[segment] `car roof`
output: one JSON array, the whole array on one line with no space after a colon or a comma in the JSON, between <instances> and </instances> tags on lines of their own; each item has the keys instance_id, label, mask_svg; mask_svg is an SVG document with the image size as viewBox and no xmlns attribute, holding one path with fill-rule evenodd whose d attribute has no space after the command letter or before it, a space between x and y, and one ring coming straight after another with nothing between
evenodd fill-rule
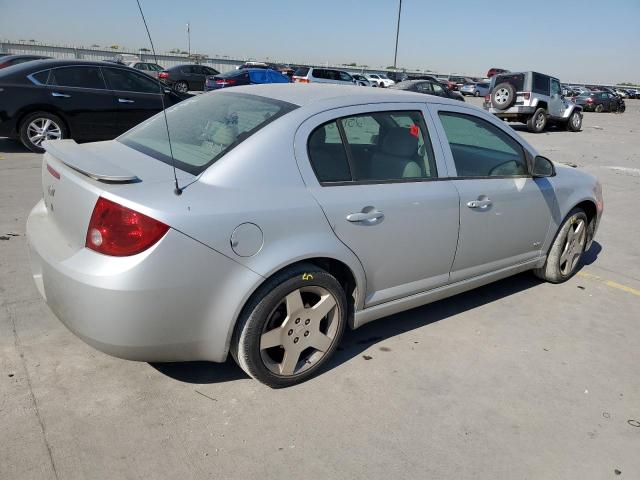
<instances>
[{"instance_id":1,"label":"car roof","mask_svg":"<svg viewBox=\"0 0 640 480\"><path fill-rule=\"evenodd\" d=\"M51 58L44 55L36 54L10 54L2 56L3 60L4 61L27 57L33 57L41 59Z\"/></svg>"},{"instance_id":2,"label":"car roof","mask_svg":"<svg viewBox=\"0 0 640 480\"><path fill-rule=\"evenodd\" d=\"M297 105L301 107L314 107L338 108L344 106L373 103L417 102L422 103L446 103L460 107L460 102L452 99L399 90L369 88L360 86L342 85L322 83L303 84L292 83L288 84L269 84L234 87L233 92L249 94L275 99Z\"/></svg>"}]
</instances>

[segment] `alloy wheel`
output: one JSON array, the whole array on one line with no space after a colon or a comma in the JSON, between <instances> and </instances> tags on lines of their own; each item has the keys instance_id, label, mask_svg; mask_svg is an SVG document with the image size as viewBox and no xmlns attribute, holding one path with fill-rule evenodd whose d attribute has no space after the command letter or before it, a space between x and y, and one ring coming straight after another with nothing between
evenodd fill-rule
<instances>
[{"instance_id":1,"label":"alloy wheel","mask_svg":"<svg viewBox=\"0 0 640 480\"><path fill-rule=\"evenodd\" d=\"M535 125L537 130L538 129L542 129L544 125L545 121L545 118L543 113L540 113L536 118Z\"/></svg>"},{"instance_id":2,"label":"alloy wheel","mask_svg":"<svg viewBox=\"0 0 640 480\"><path fill-rule=\"evenodd\" d=\"M574 128L577 129L580 127L581 121L580 115L578 113L574 113L571 120Z\"/></svg>"},{"instance_id":3,"label":"alloy wheel","mask_svg":"<svg viewBox=\"0 0 640 480\"><path fill-rule=\"evenodd\" d=\"M296 289L285 296L273 310L265 323L260 340L260 355L265 366L274 374L284 376L297 375L311 368L321 360L333 344L339 331L340 314L336 299L327 289L317 286L309 286Z\"/></svg>"},{"instance_id":4,"label":"alloy wheel","mask_svg":"<svg viewBox=\"0 0 640 480\"><path fill-rule=\"evenodd\" d=\"M62 138L62 128L55 122L48 118L37 118L31 121L27 127L27 135L30 142L34 145L41 147L42 142L46 140L56 140Z\"/></svg>"},{"instance_id":5,"label":"alloy wheel","mask_svg":"<svg viewBox=\"0 0 640 480\"><path fill-rule=\"evenodd\" d=\"M507 103L509 99L509 92L506 88L502 88L498 90L494 96L496 102L501 105Z\"/></svg>"},{"instance_id":6,"label":"alloy wheel","mask_svg":"<svg viewBox=\"0 0 640 480\"><path fill-rule=\"evenodd\" d=\"M559 264L562 275L567 276L571 274L577 263L584 249L586 237L586 225L584 220L580 218L570 224L566 238L562 253L559 260Z\"/></svg>"}]
</instances>

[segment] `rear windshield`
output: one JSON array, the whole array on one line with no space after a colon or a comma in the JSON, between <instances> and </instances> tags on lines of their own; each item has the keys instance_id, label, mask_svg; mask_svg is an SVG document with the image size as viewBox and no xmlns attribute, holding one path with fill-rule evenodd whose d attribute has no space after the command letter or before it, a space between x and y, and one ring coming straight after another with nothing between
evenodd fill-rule
<instances>
[{"instance_id":1,"label":"rear windshield","mask_svg":"<svg viewBox=\"0 0 640 480\"><path fill-rule=\"evenodd\" d=\"M506 82L510 84L515 88L517 92L524 91L524 74L501 74L495 76L494 87L502 83Z\"/></svg>"},{"instance_id":2,"label":"rear windshield","mask_svg":"<svg viewBox=\"0 0 640 480\"><path fill-rule=\"evenodd\" d=\"M294 76L306 77L309 71L309 67L300 67L296 69L294 73Z\"/></svg>"},{"instance_id":3,"label":"rear windshield","mask_svg":"<svg viewBox=\"0 0 640 480\"><path fill-rule=\"evenodd\" d=\"M171 150L175 160L175 167L197 176L215 162L254 133L281 116L295 109L296 105L264 97L239 93L215 92L186 100L166 110L171 140L171 149L168 140L164 114L160 113L120 136L117 140L127 146L141 152L167 164L172 165Z\"/></svg>"}]
</instances>

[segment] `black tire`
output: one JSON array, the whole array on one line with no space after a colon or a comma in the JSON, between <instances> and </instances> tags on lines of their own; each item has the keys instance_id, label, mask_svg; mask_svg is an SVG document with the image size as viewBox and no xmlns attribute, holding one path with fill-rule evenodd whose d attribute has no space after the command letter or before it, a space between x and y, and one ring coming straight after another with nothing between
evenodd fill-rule
<instances>
[{"instance_id":1,"label":"black tire","mask_svg":"<svg viewBox=\"0 0 640 480\"><path fill-rule=\"evenodd\" d=\"M597 113L602 113L604 110L604 105L602 104L597 104L594 110Z\"/></svg>"},{"instance_id":2,"label":"black tire","mask_svg":"<svg viewBox=\"0 0 640 480\"><path fill-rule=\"evenodd\" d=\"M533 270L534 274L539 278L552 283L560 283L564 282L570 278L576 273L582 254L584 253L587 242L589 225L585 212L579 208L573 208L569 213L561 225L549 250L545 263L542 267ZM570 250L579 254L576 260L572 254L571 259L563 258L563 254L569 247L569 243L567 239L570 229L580 227L574 227L578 222L582 222L582 226L579 234L581 236L575 241L580 242L575 246L576 250ZM569 260L572 264L566 264Z\"/></svg>"},{"instance_id":3,"label":"black tire","mask_svg":"<svg viewBox=\"0 0 640 480\"><path fill-rule=\"evenodd\" d=\"M476 90L474 93L474 97L479 97L480 95L478 91Z\"/></svg>"},{"instance_id":4,"label":"black tire","mask_svg":"<svg viewBox=\"0 0 640 480\"><path fill-rule=\"evenodd\" d=\"M514 86L507 82L504 82L495 86L491 94L491 103L493 107L499 110L505 110L511 107L515 103L516 99L516 91Z\"/></svg>"},{"instance_id":5,"label":"black tire","mask_svg":"<svg viewBox=\"0 0 640 480\"><path fill-rule=\"evenodd\" d=\"M189 90L189 86L187 82L185 81L178 81L173 85L174 90L175 90L180 93L187 93Z\"/></svg>"},{"instance_id":6,"label":"black tire","mask_svg":"<svg viewBox=\"0 0 640 480\"><path fill-rule=\"evenodd\" d=\"M530 132L535 133L541 133L545 129L547 122L547 111L543 108L538 108L531 117L527 118L527 127Z\"/></svg>"},{"instance_id":7,"label":"black tire","mask_svg":"<svg viewBox=\"0 0 640 480\"><path fill-rule=\"evenodd\" d=\"M347 302L344 290L335 277L326 271L312 264L300 264L277 274L266 281L254 294L244 307L235 329L230 348L233 357L241 368L251 377L272 388L281 388L291 386L306 381L315 375L332 355L340 342L347 323ZM284 357L285 347L281 346L261 350L262 335L273 328L269 324L288 295L300 289L319 288L330 293L335 301L335 305L325 319L332 317L332 324L333 337L330 345L315 363L308 367L301 354L296 363L293 374L285 375L275 373L267 364L263 355L272 355L271 350L283 356L282 366L285 362ZM294 332L293 337L299 335L302 346L307 332ZM281 325L283 315L279 315L274 325ZM292 325L294 329L307 328L300 326ZM289 330L288 334L290 339L293 330ZM308 347L300 353L307 352ZM285 310L287 316L291 314Z\"/></svg>"},{"instance_id":8,"label":"black tire","mask_svg":"<svg viewBox=\"0 0 640 480\"><path fill-rule=\"evenodd\" d=\"M623 104L618 107L618 113L624 113L626 109L626 106Z\"/></svg>"},{"instance_id":9,"label":"black tire","mask_svg":"<svg viewBox=\"0 0 640 480\"><path fill-rule=\"evenodd\" d=\"M583 118L581 112L574 110L570 115L567 121L566 126L566 130L573 132L578 132L581 130L582 122Z\"/></svg>"},{"instance_id":10,"label":"black tire","mask_svg":"<svg viewBox=\"0 0 640 480\"><path fill-rule=\"evenodd\" d=\"M67 127L63 120L58 116L49 112L39 111L27 115L21 122L19 128L19 134L20 140L24 146L33 152L38 153L42 153L46 150L41 145L33 140L32 131L32 125L48 121L56 127L47 138L43 138L42 141L49 139L50 140L55 138L64 139L69 136ZM59 133L59 136L54 136L53 133L56 129Z\"/></svg>"}]
</instances>

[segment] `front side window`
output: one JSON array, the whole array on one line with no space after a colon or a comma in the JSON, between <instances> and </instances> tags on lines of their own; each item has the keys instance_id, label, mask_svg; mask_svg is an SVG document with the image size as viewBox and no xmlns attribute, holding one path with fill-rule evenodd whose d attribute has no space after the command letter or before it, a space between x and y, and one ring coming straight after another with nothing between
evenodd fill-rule
<instances>
[{"instance_id":1,"label":"front side window","mask_svg":"<svg viewBox=\"0 0 640 480\"><path fill-rule=\"evenodd\" d=\"M551 94L553 95L562 93L561 92L561 87L559 81L552 79L551 82Z\"/></svg>"},{"instance_id":2,"label":"front side window","mask_svg":"<svg viewBox=\"0 0 640 480\"><path fill-rule=\"evenodd\" d=\"M94 89L105 89L105 84L99 67L95 66L80 66L76 67L64 67L52 69L49 78L49 85L69 87L74 87Z\"/></svg>"},{"instance_id":3,"label":"front side window","mask_svg":"<svg viewBox=\"0 0 640 480\"><path fill-rule=\"evenodd\" d=\"M431 84L433 89L434 94L440 96L445 96L445 93L443 88L441 85L437 84L433 83L435 84Z\"/></svg>"},{"instance_id":4,"label":"front side window","mask_svg":"<svg viewBox=\"0 0 640 480\"><path fill-rule=\"evenodd\" d=\"M527 175L528 171L523 150L519 143L497 127L488 122L473 115L460 114L451 112L440 112L439 116L450 146L457 172L457 176L465 178L502 176L520 176Z\"/></svg>"},{"instance_id":5,"label":"front side window","mask_svg":"<svg viewBox=\"0 0 640 480\"><path fill-rule=\"evenodd\" d=\"M340 71L339 74L339 79L342 81L348 82L352 82L353 78L348 73Z\"/></svg>"},{"instance_id":6,"label":"front side window","mask_svg":"<svg viewBox=\"0 0 640 480\"><path fill-rule=\"evenodd\" d=\"M430 83L428 82L421 82L416 84L416 91L427 94L432 94L433 92L433 88L432 88Z\"/></svg>"},{"instance_id":7,"label":"front side window","mask_svg":"<svg viewBox=\"0 0 640 480\"><path fill-rule=\"evenodd\" d=\"M176 167L194 175L199 174L254 133L283 115L295 109L297 105L258 96L236 93L218 92L214 95L202 95L184 101L166 110L168 124L171 136L171 149L168 141L164 115L160 113L120 136L117 140L125 145L170 165L173 163L170 153L173 151Z\"/></svg>"},{"instance_id":8,"label":"front side window","mask_svg":"<svg viewBox=\"0 0 640 480\"><path fill-rule=\"evenodd\" d=\"M437 176L434 155L422 114L416 111L404 111L400 112L377 112L340 118L316 129L309 138L308 149L311 162L320 182L346 181L378 183L382 182L429 179Z\"/></svg>"},{"instance_id":9,"label":"front side window","mask_svg":"<svg viewBox=\"0 0 640 480\"><path fill-rule=\"evenodd\" d=\"M144 93L152 93L159 94L160 90L159 83L150 77L122 69L112 68L103 68L104 73L109 86L112 90Z\"/></svg>"}]
</instances>

